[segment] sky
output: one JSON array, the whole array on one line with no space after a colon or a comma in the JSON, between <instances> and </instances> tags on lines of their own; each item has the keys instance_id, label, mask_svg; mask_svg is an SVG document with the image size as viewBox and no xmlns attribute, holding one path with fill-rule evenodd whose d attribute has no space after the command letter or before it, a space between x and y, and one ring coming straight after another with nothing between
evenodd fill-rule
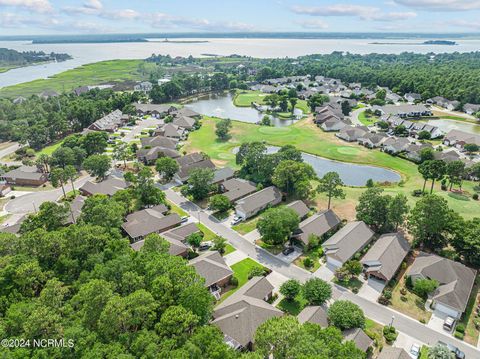
<instances>
[{"instance_id":1,"label":"sky","mask_svg":"<svg viewBox=\"0 0 480 359\"><path fill-rule=\"evenodd\" d=\"M347 0L343 1L321 0L224 0L217 1L205 0L22 0L0 0L0 35L86 34L111 33L127 33L218 32L425 32L429 33L480 32L480 0L365 0L361 1Z\"/></svg>"}]
</instances>

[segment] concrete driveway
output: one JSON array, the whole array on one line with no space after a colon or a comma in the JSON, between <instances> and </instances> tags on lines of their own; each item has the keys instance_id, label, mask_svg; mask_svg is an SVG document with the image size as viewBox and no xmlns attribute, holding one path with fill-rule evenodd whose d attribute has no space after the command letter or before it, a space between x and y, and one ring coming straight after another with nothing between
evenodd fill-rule
<instances>
[{"instance_id":1,"label":"concrete driveway","mask_svg":"<svg viewBox=\"0 0 480 359\"><path fill-rule=\"evenodd\" d=\"M358 295L368 300L376 302L378 298L381 294L385 286L385 282L371 278L367 280L363 280L361 281L365 283L364 284L360 289L358 293Z\"/></svg>"},{"instance_id":2,"label":"concrete driveway","mask_svg":"<svg viewBox=\"0 0 480 359\"><path fill-rule=\"evenodd\" d=\"M255 241L261 238L261 236L257 229L254 230L244 235L244 238L251 242L251 243L255 243Z\"/></svg>"},{"instance_id":3,"label":"concrete driveway","mask_svg":"<svg viewBox=\"0 0 480 359\"><path fill-rule=\"evenodd\" d=\"M291 263L295 260L302 255L303 252L302 249L298 248L299 247L294 247L294 251L291 253L287 255L285 255L282 253L276 255L276 257L285 262L290 264Z\"/></svg>"},{"instance_id":4,"label":"concrete driveway","mask_svg":"<svg viewBox=\"0 0 480 359\"><path fill-rule=\"evenodd\" d=\"M156 127L164 124L164 123L163 119L158 119L151 117L150 118L143 120L139 120L138 124L132 127L130 131L125 131L125 136L121 138L123 142L127 142L128 143L134 140L137 135L140 135L143 130L150 127Z\"/></svg>"},{"instance_id":5,"label":"concrete driveway","mask_svg":"<svg viewBox=\"0 0 480 359\"><path fill-rule=\"evenodd\" d=\"M269 281L274 287L274 292L278 293L280 287L283 283L289 279L289 278L275 271L273 271L268 275L266 277Z\"/></svg>"},{"instance_id":6,"label":"concrete driveway","mask_svg":"<svg viewBox=\"0 0 480 359\"><path fill-rule=\"evenodd\" d=\"M452 332L448 331L443 328L443 324L445 320L445 319L449 316L444 313L434 310L430 319L427 325L430 328L444 334L452 334Z\"/></svg>"},{"instance_id":7,"label":"concrete driveway","mask_svg":"<svg viewBox=\"0 0 480 359\"><path fill-rule=\"evenodd\" d=\"M410 354L410 349L412 348L413 344L417 344L420 348L425 344L410 336L400 332L396 340L393 345L393 347L400 348L402 348ZM410 356L413 358L412 354Z\"/></svg>"},{"instance_id":8,"label":"concrete driveway","mask_svg":"<svg viewBox=\"0 0 480 359\"><path fill-rule=\"evenodd\" d=\"M235 250L235 251L224 256L224 259L226 263L228 266L232 266L234 264L239 262L244 259L248 257L244 252L237 250Z\"/></svg>"},{"instance_id":9,"label":"concrete driveway","mask_svg":"<svg viewBox=\"0 0 480 359\"><path fill-rule=\"evenodd\" d=\"M334 274L335 270L336 269L331 266L326 264L322 264L322 265L318 270L313 273L313 277L314 276L329 282L330 281L334 278Z\"/></svg>"}]
</instances>

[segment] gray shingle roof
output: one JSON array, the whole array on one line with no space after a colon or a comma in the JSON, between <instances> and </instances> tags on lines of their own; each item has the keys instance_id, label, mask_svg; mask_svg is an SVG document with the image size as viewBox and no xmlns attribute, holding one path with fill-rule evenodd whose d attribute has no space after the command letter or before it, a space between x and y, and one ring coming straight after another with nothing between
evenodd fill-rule
<instances>
[{"instance_id":1,"label":"gray shingle roof","mask_svg":"<svg viewBox=\"0 0 480 359\"><path fill-rule=\"evenodd\" d=\"M126 217L126 221L122 226L126 233L132 238L144 237L152 233L160 233L167 230L172 227L181 223L181 220L178 214L174 213L165 216L164 213L169 210L163 205L159 205L154 207L135 212Z\"/></svg>"},{"instance_id":2,"label":"gray shingle roof","mask_svg":"<svg viewBox=\"0 0 480 359\"><path fill-rule=\"evenodd\" d=\"M326 309L321 306L307 306L299 313L297 317L298 321L302 324L306 322L310 322L311 323L320 325L322 327L328 327L328 317Z\"/></svg>"},{"instance_id":3,"label":"gray shingle roof","mask_svg":"<svg viewBox=\"0 0 480 359\"><path fill-rule=\"evenodd\" d=\"M275 186L271 186L252 194L238 201L236 207L241 210L245 213L249 213L263 207L268 204L282 198L281 192Z\"/></svg>"},{"instance_id":4,"label":"gray shingle roof","mask_svg":"<svg viewBox=\"0 0 480 359\"><path fill-rule=\"evenodd\" d=\"M80 187L80 190L85 192L90 195L99 194L103 194L111 196L120 190L125 189L130 185L123 179L115 177L110 177L100 182L95 182L87 181L84 185Z\"/></svg>"},{"instance_id":5,"label":"gray shingle roof","mask_svg":"<svg viewBox=\"0 0 480 359\"><path fill-rule=\"evenodd\" d=\"M385 346L382 351L377 358L378 359L411 359L410 355L404 350L405 349L400 348L391 347Z\"/></svg>"},{"instance_id":6,"label":"gray shingle roof","mask_svg":"<svg viewBox=\"0 0 480 359\"><path fill-rule=\"evenodd\" d=\"M234 202L241 198L242 198L256 191L256 187L253 183L243 179L233 178L222 183L222 185L225 192L223 194L232 202Z\"/></svg>"},{"instance_id":7,"label":"gray shingle roof","mask_svg":"<svg viewBox=\"0 0 480 359\"><path fill-rule=\"evenodd\" d=\"M286 207L293 209L297 214L300 218L302 218L306 216L309 212L310 211L306 204L302 201L300 200L296 200L286 205Z\"/></svg>"},{"instance_id":8,"label":"gray shingle roof","mask_svg":"<svg viewBox=\"0 0 480 359\"><path fill-rule=\"evenodd\" d=\"M458 262L432 254L420 252L407 274L410 276L415 275L420 275L426 278L437 280L440 284L436 291L433 293L432 298L437 302L446 305L459 311L464 313L474 283L477 272L474 270Z\"/></svg>"},{"instance_id":9,"label":"gray shingle roof","mask_svg":"<svg viewBox=\"0 0 480 359\"><path fill-rule=\"evenodd\" d=\"M366 245L372 240L374 233L362 220L348 223L336 233L321 245L325 250L325 254L344 263L350 259L354 254Z\"/></svg>"},{"instance_id":10,"label":"gray shingle roof","mask_svg":"<svg viewBox=\"0 0 480 359\"><path fill-rule=\"evenodd\" d=\"M361 262L366 268L367 273L371 271L375 271L381 273L386 279L388 282L392 278L410 249L410 246L402 234L398 233L389 233L381 236L373 245L362 259Z\"/></svg>"},{"instance_id":11,"label":"gray shingle roof","mask_svg":"<svg viewBox=\"0 0 480 359\"><path fill-rule=\"evenodd\" d=\"M154 136L152 137L144 137L140 139L142 147L148 147L146 146L154 147L158 147L169 148L173 150L176 149L176 141L173 140L169 138L162 136Z\"/></svg>"},{"instance_id":12,"label":"gray shingle roof","mask_svg":"<svg viewBox=\"0 0 480 359\"><path fill-rule=\"evenodd\" d=\"M25 166L20 166L20 167L7 172L1 175L1 177L8 178L16 179L33 180L37 181L42 179L43 178L46 180L47 175L46 174L39 171L37 167L33 166L27 166L23 165Z\"/></svg>"},{"instance_id":13,"label":"gray shingle roof","mask_svg":"<svg viewBox=\"0 0 480 359\"><path fill-rule=\"evenodd\" d=\"M224 168L217 169L215 170L213 179L211 183L216 184L227 180L233 177L235 172L232 168L228 167L224 167Z\"/></svg>"},{"instance_id":14,"label":"gray shingle roof","mask_svg":"<svg viewBox=\"0 0 480 359\"><path fill-rule=\"evenodd\" d=\"M295 232L298 237L304 244L308 244L309 237L313 234L320 237L321 236L340 224L341 222L340 218L336 214L332 209L317 213L306 219L299 224L299 230Z\"/></svg>"},{"instance_id":15,"label":"gray shingle roof","mask_svg":"<svg viewBox=\"0 0 480 359\"><path fill-rule=\"evenodd\" d=\"M373 345L373 340L369 337L367 335L363 330L359 328L354 328L356 329L351 329L343 331L342 334L344 337L345 341L353 341L358 348L365 352L366 352L371 345Z\"/></svg>"},{"instance_id":16,"label":"gray shingle roof","mask_svg":"<svg viewBox=\"0 0 480 359\"><path fill-rule=\"evenodd\" d=\"M182 242L185 241L188 236L194 233L200 232L200 230L196 224L194 223L189 223L182 226L178 227L175 228L163 233L162 236L171 238L182 241Z\"/></svg>"},{"instance_id":17,"label":"gray shingle roof","mask_svg":"<svg viewBox=\"0 0 480 359\"><path fill-rule=\"evenodd\" d=\"M208 251L193 259L189 263L189 265L193 266L198 274L205 279L205 286L209 287L230 276L234 273L226 263L224 259L219 252L215 251Z\"/></svg>"},{"instance_id":18,"label":"gray shingle roof","mask_svg":"<svg viewBox=\"0 0 480 359\"><path fill-rule=\"evenodd\" d=\"M174 256L181 255L182 255L188 251L188 247L185 244L178 240L169 237L163 236L163 237L169 244L169 254ZM141 240L136 242L135 242L130 245L133 250L135 251L139 251L144 246L145 242L145 240Z\"/></svg>"}]
</instances>

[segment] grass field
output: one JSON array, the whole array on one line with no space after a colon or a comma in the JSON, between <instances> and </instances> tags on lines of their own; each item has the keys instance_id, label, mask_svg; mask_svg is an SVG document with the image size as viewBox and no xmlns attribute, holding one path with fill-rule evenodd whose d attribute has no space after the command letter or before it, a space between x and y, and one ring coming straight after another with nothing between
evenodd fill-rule
<instances>
[{"instance_id":1,"label":"grass field","mask_svg":"<svg viewBox=\"0 0 480 359\"><path fill-rule=\"evenodd\" d=\"M366 126L373 125L378 119L378 117L369 115L364 111L359 114L358 118L361 123Z\"/></svg>"},{"instance_id":2,"label":"grass field","mask_svg":"<svg viewBox=\"0 0 480 359\"><path fill-rule=\"evenodd\" d=\"M232 265L231 268L234 273L234 277L238 278L238 283L237 287L231 289L222 296L220 302L224 300L234 293L242 286L248 282L248 276L250 272L253 268L264 268L263 266L250 258L246 258Z\"/></svg>"},{"instance_id":3,"label":"grass field","mask_svg":"<svg viewBox=\"0 0 480 359\"><path fill-rule=\"evenodd\" d=\"M58 148L60 147L63 142L63 140L49 146L45 147L36 153L36 155L37 157L42 154L47 154L45 155L51 156L54 151Z\"/></svg>"},{"instance_id":4,"label":"grass field","mask_svg":"<svg viewBox=\"0 0 480 359\"><path fill-rule=\"evenodd\" d=\"M28 96L34 94L38 94L46 90L53 90L60 93L65 92L69 92L80 86L89 85L95 85L104 83L121 82L129 80L141 80L142 78L137 69L138 65L144 60L111 60L84 65L74 69L63 72L46 79L41 79L12 86L5 87L0 90L0 97L7 97Z\"/></svg>"},{"instance_id":5,"label":"grass field","mask_svg":"<svg viewBox=\"0 0 480 359\"><path fill-rule=\"evenodd\" d=\"M259 91L251 91L237 90L236 94L233 101L234 105L240 107L250 107L252 102L255 102L259 104L265 104L264 98L269 95ZM298 100L297 104L296 104L295 108L300 109L305 114L310 113L310 109L308 105L306 100ZM277 114L280 117L290 117L292 113L281 113Z\"/></svg>"},{"instance_id":6,"label":"grass field","mask_svg":"<svg viewBox=\"0 0 480 359\"><path fill-rule=\"evenodd\" d=\"M227 166L238 168L235 162L235 156L232 151L244 142L255 141L263 141L268 144L279 146L290 144L307 153L338 161L379 166L394 170L402 176L402 183L383 187L386 194L394 195L398 193L404 193L408 198L411 206L419 199L411 195L413 190L422 188L423 182L415 164L402 158L391 156L378 150L370 150L355 143L348 143L339 139L333 134L324 132L312 123L310 119L305 119L287 127L266 127L232 120L231 139L226 142L217 141L214 134L216 119L205 117L201 128L191 134L183 149L188 153L200 151L207 153L215 164L220 167ZM480 201L474 201L471 197L474 192L475 183L466 181L463 184L463 189L467 192L466 196L456 195L450 192L440 190L440 183L437 183L434 189L435 193L447 200L451 209L468 219L478 216L480 208ZM333 209L343 218L350 220L355 217L355 207L359 197L365 189L358 187L345 187L346 199L333 201ZM315 200L318 208L325 208L327 198L323 195L318 195Z\"/></svg>"}]
</instances>

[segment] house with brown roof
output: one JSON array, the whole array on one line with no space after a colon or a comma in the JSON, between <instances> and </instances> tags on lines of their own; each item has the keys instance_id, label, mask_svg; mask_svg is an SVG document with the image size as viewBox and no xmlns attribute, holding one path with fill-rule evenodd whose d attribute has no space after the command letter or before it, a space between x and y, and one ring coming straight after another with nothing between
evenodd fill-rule
<instances>
[{"instance_id":1,"label":"house with brown roof","mask_svg":"<svg viewBox=\"0 0 480 359\"><path fill-rule=\"evenodd\" d=\"M282 195L280 191L274 186L270 186L252 194L241 199L236 202L235 211L237 216L244 219L247 219L257 214L261 211L271 206L274 206L278 204L282 201Z\"/></svg>"},{"instance_id":2,"label":"house with brown roof","mask_svg":"<svg viewBox=\"0 0 480 359\"><path fill-rule=\"evenodd\" d=\"M310 210L306 204L301 200L296 200L286 205L286 207L294 210L301 220L305 219L309 213L311 211Z\"/></svg>"},{"instance_id":3,"label":"house with brown roof","mask_svg":"<svg viewBox=\"0 0 480 359\"><path fill-rule=\"evenodd\" d=\"M385 346L382 350L380 354L378 355L377 359L410 359L412 358L409 353L408 353L402 348L391 347Z\"/></svg>"},{"instance_id":4,"label":"house with brown roof","mask_svg":"<svg viewBox=\"0 0 480 359\"><path fill-rule=\"evenodd\" d=\"M467 306L468 302L476 277L477 271L457 262L430 253L420 252L407 273L414 284L417 279L432 279L438 282L439 286L434 292L429 295L430 306L437 311L457 319L461 317Z\"/></svg>"},{"instance_id":5,"label":"house with brown roof","mask_svg":"<svg viewBox=\"0 0 480 359\"><path fill-rule=\"evenodd\" d=\"M444 138L443 143L448 146L454 146L459 149L463 149L466 144L475 144L480 146L480 135L476 134L469 133L459 130L453 129L446 134Z\"/></svg>"},{"instance_id":6,"label":"house with brown roof","mask_svg":"<svg viewBox=\"0 0 480 359\"><path fill-rule=\"evenodd\" d=\"M303 245L308 245L310 237L313 235L320 238L330 231L338 227L341 223L340 219L333 210L330 209L325 211L319 212L309 217L304 220L299 224L299 228L292 233L292 238L301 241Z\"/></svg>"},{"instance_id":7,"label":"house with brown roof","mask_svg":"<svg viewBox=\"0 0 480 359\"><path fill-rule=\"evenodd\" d=\"M99 131L114 132L120 127L125 124L129 121L129 116L122 113L122 111L118 109L104 116L91 124L87 129L94 131Z\"/></svg>"},{"instance_id":8,"label":"house with brown roof","mask_svg":"<svg viewBox=\"0 0 480 359\"><path fill-rule=\"evenodd\" d=\"M182 140L186 139L188 131L187 131L182 127L180 127L172 123L167 123L155 130L154 134L157 135L177 140Z\"/></svg>"},{"instance_id":9,"label":"house with brown roof","mask_svg":"<svg viewBox=\"0 0 480 359\"><path fill-rule=\"evenodd\" d=\"M373 238L374 233L362 220L348 223L326 241L322 245L328 264L336 268L341 266L369 244Z\"/></svg>"},{"instance_id":10,"label":"house with brown roof","mask_svg":"<svg viewBox=\"0 0 480 359\"><path fill-rule=\"evenodd\" d=\"M255 184L249 181L243 179L237 178L232 178L220 184L220 189L223 195L225 195L231 202L235 202L240 199L245 197L255 192L256 192L256 188Z\"/></svg>"},{"instance_id":11,"label":"house with brown roof","mask_svg":"<svg viewBox=\"0 0 480 359\"><path fill-rule=\"evenodd\" d=\"M196 122L197 121L193 118L180 115L182 116L175 117L172 123L177 126L185 129L190 131L190 130L194 129Z\"/></svg>"},{"instance_id":12,"label":"house with brown roof","mask_svg":"<svg viewBox=\"0 0 480 359\"><path fill-rule=\"evenodd\" d=\"M369 278L372 277L387 282L392 279L406 256L410 250L410 246L408 242L401 233L400 232L384 234L373 244L369 250L361 260L364 270L365 275Z\"/></svg>"},{"instance_id":13,"label":"house with brown roof","mask_svg":"<svg viewBox=\"0 0 480 359\"><path fill-rule=\"evenodd\" d=\"M205 279L205 287L207 287L217 300L220 298L221 289L228 285L233 274L233 272L227 264L221 254L217 251L207 251L189 261L189 265L193 266L198 274Z\"/></svg>"},{"instance_id":14,"label":"house with brown roof","mask_svg":"<svg viewBox=\"0 0 480 359\"><path fill-rule=\"evenodd\" d=\"M161 147L153 147L151 148L145 148L139 149L136 153L137 160L142 162L148 165L154 164L156 160L162 157L167 157L175 159L181 157L181 154L177 151L172 149Z\"/></svg>"},{"instance_id":15,"label":"house with brown roof","mask_svg":"<svg viewBox=\"0 0 480 359\"><path fill-rule=\"evenodd\" d=\"M180 167L178 171L174 176L173 180L179 184L183 184L187 182L189 177L192 170L198 168L206 168L214 170L215 166L211 160L200 153L193 153L176 158L176 160Z\"/></svg>"},{"instance_id":16,"label":"house with brown roof","mask_svg":"<svg viewBox=\"0 0 480 359\"><path fill-rule=\"evenodd\" d=\"M334 134L338 137L348 142L352 142L356 141L363 136L368 132L369 132L368 128L365 126L355 126L347 125L340 129L338 133Z\"/></svg>"},{"instance_id":17,"label":"house with brown roof","mask_svg":"<svg viewBox=\"0 0 480 359\"><path fill-rule=\"evenodd\" d=\"M114 195L118 191L125 189L129 187L129 183L124 180L124 179L112 176L111 176L100 182L96 182L88 181L79 188L80 193L85 196L90 196L96 194L102 194L110 196Z\"/></svg>"},{"instance_id":18,"label":"house with brown roof","mask_svg":"<svg viewBox=\"0 0 480 359\"><path fill-rule=\"evenodd\" d=\"M0 181L4 181L5 183L10 185L27 186L34 186L34 187L42 185L48 180L48 174L42 172L35 166L23 166L12 170L0 175Z\"/></svg>"},{"instance_id":19,"label":"house with brown roof","mask_svg":"<svg viewBox=\"0 0 480 359\"><path fill-rule=\"evenodd\" d=\"M177 226L181 223L181 219L178 214L174 213L170 214L166 214L169 210L165 205L161 204L156 206L138 211L130 214L126 217L126 221L122 226L123 229L131 239L135 241L143 238L152 233L162 233Z\"/></svg>"},{"instance_id":20,"label":"house with brown roof","mask_svg":"<svg viewBox=\"0 0 480 359\"><path fill-rule=\"evenodd\" d=\"M367 352L370 347L374 344L374 342L362 329L358 328L353 328L355 329L349 329L342 332L343 338L344 336L344 341L353 341L356 347L363 351L363 352Z\"/></svg>"},{"instance_id":21,"label":"house with brown roof","mask_svg":"<svg viewBox=\"0 0 480 359\"><path fill-rule=\"evenodd\" d=\"M151 115L153 117L158 118L162 118L166 116L171 111L175 111L176 109L175 107L170 105L154 104L147 104L133 103L134 107L136 108L137 114L139 116Z\"/></svg>"},{"instance_id":22,"label":"house with brown roof","mask_svg":"<svg viewBox=\"0 0 480 359\"><path fill-rule=\"evenodd\" d=\"M79 195L75 197L75 199L68 205L70 206L69 210L69 214L65 220L64 224L75 224L80 216L82 212L82 209L86 199L87 198L81 195Z\"/></svg>"},{"instance_id":23,"label":"house with brown roof","mask_svg":"<svg viewBox=\"0 0 480 359\"><path fill-rule=\"evenodd\" d=\"M241 287L232 295L215 308L211 324L216 326L223 332L226 343L234 349L252 349L255 333L258 327L270 318L283 316L283 312L266 302L271 298L274 286L264 277L254 277Z\"/></svg>"},{"instance_id":24,"label":"house with brown roof","mask_svg":"<svg viewBox=\"0 0 480 359\"><path fill-rule=\"evenodd\" d=\"M156 147L168 148L169 149L175 150L177 145L177 141L173 139L162 136L154 136L150 137L146 137L140 138L142 148L151 147L151 148Z\"/></svg>"},{"instance_id":25,"label":"house with brown roof","mask_svg":"<svg viewBox=\"0 0 480 359\"><path fill-rule=\"evenodd\" d=\"M306 322L313 323L311 324L316 324L324 328L329 327L327 309L322 306L307 306L298 314L297 318L300 324L304 324Z\"/></svg>"}]
</instances>

